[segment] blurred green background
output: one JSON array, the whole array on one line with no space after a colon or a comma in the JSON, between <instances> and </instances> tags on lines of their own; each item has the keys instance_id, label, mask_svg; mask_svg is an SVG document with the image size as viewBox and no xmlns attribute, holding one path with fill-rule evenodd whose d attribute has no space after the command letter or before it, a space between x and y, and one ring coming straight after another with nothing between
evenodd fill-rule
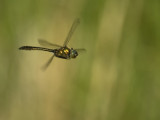
<instances>
[{"instance_id":1,"label":"blurred green background","mask_svg":"<svg viewBox=\"0 0 160 120\"><path fill-rule=\"evenodd\" d=\"M160 1L156 0L92 0L5 0L1 0L0 3L0 120L160 120L160 32ZM42 71L41 68L52 54L47 52L37 51L18 51L19 47L25 45L39 46L37 39L42 38L56 44L63 44L72 23L77 18L81 18L81 23L75 31L69 44L69 47L78 48L86 48L87 52L78 56L75 60L66 60L55 58L49 67L46 71Z\"/></svg>"}]
</instances>

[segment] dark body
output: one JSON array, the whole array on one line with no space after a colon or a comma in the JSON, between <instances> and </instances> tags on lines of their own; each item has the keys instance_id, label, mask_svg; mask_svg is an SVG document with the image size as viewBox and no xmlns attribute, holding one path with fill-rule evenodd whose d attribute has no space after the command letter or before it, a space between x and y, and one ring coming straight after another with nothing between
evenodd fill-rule
<instances>
[{"instance_id":1,"label":"dark body","mask_svg":"<svg viewBox=\"0 0 160 120\"><path fill-rule=\"evenodd\" d=\"M62 47L58 49L50 49L41 47L27 46L23 46L18 49L23 50L39 50L51 52L55 55L53 56L55 56L59 58L66 59L76 58L78 56L78 52L72 48L71 49L67 47Z\"/></svg>"}]
</instances>

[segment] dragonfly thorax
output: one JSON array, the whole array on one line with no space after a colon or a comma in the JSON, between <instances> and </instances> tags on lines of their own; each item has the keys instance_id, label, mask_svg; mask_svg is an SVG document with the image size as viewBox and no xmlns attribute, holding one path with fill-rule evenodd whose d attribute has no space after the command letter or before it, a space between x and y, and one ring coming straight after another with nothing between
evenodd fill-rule
<instances>
[{"instance_id":1,"label":"dragonfly thorax","mask_svg":"<svg viewBox=\"0 0 160 120\"><path fill-rule=\"evenodd\" d=\"M62 47L59 49L55 49L54 52L55 56L60 58L67 59L76 58L78 55L77 51L72 48L71 49L67 47Z\"/></svg>"}]
</instances>

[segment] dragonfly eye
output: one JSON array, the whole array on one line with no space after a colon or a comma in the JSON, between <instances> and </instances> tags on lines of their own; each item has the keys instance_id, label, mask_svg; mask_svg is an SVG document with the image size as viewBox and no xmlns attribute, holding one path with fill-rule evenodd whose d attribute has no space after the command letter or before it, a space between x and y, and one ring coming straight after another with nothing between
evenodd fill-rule
<instances>
[{"instance_id":1,"label":"dragonfly eye","mask_svg":"<svg viewBox=\"0 0 160 120\"><path fill-rule=\"evenodd\" d=\"M72 58L76 58L78 56L78 52L75 50L71 49L70 54L71 59Z\"/></svg>"}]
</instances>

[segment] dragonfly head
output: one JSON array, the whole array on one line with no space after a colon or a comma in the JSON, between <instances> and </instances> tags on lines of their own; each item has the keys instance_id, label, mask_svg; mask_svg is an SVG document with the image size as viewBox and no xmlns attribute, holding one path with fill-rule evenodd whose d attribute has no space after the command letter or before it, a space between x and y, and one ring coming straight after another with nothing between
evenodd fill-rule
<instances>
[{"instance_id":1,"label":"dragonfly head","mask_svg":"<svg viewBox=\"0 0 160 120\"><path fill-rule=\"evenodd\" d=\"M76 58L78 56L78 52L72 48L71 47L70 54L71 59L72 58Z\"/></svg>"}]
</instances>

